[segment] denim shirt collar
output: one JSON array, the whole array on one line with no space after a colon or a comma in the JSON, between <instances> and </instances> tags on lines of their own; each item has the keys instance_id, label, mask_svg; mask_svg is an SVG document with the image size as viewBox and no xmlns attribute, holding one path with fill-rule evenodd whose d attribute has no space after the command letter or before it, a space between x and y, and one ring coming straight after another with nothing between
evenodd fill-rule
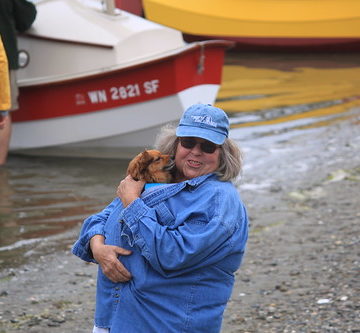
<instances>
[{"instance_id":1,"label":"denim shirt collar","mask_svg":"<svg viewBox=\"0 0 360 333\"><path fill-rule=\"evenodd\" d=\"M210 174L201 175L203 176L196 177L192 179L184 181L184 183L185 183L191 186L195 186L194 187L199 185L209 178L212 177L217 177L215 173L208 173Z\"/></svg>"},{"instance_id":2,"label":"denim shirt collar","mask_svg":"<svg viewBox=\"0 0 360 333\"><path fill-rule=\"evenodd\" d=\"M214 173L210 173L204 175L187 180L179 183L175 183L165 184L151 191L147 192L145 191L141 197L145 204L150 205L148 206L153 206L162 201L176 194L182 190L186 187L194 188L200 185L208 179L212 178L216 179L217 175Z\"/></svg>"}]
</instances>

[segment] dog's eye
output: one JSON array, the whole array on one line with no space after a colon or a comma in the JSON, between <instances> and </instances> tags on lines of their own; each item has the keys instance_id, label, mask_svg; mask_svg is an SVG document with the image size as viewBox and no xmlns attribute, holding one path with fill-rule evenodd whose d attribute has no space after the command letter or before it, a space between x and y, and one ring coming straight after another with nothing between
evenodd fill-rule
<instances>
[{"instance_id":1,"label":"dog's eye","mask_svg":"<svg viewBox=\"0 0 360 333\"><path fill-rule=\"evenodd\" d=\"M156 162L160 161L161 158L159 157L155 159L154 158L154 162Z\"/></svg>"}]
</instances>

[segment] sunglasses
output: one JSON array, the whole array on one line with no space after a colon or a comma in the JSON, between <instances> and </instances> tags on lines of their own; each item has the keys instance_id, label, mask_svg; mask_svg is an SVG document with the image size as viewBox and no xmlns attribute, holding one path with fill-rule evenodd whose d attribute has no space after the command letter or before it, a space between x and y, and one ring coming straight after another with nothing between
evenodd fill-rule
<instances>
[{"instance_id":1,"label":"sunglasses","mask_svg":"<svg viewBox=\"0 0 360 333\"><path fill-rule=\"evenodd\" d=\"M193 148L199 143L201 151L205 153L211 154L214 153L219 146L213 143L208 141L198 142L195 138L189 137L183 137L179 138L181 146L184 148L188 149L192 149Z\"/></svg>"}]
</instances>

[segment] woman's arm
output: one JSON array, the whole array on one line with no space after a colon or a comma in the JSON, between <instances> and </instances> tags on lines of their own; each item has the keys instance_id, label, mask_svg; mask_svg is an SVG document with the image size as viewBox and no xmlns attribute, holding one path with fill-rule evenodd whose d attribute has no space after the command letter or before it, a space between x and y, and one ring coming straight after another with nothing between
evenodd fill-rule
<instances>
[{"instance_id":1,"label":"woman's arm","mask_svg":"<svg viewBox=\"0 0 360 333\"><path fill-rule=\"evenodd\" d=\"M91 262L95 262L99 264L104 274L113 282L125 282L131 279L131 274L123 265L118 258L119 255L130 255L131 251L122 248L117 246L109 245L105 245L105 237L104 226L109 216L120 203L118 198L116 199L101 212L91 216L84 221L79 238L73 247L72 252L83 260Z\"/></svg>"},{"instance_id":2,"label":"woman's arm","mask_svg":"<svg viewBox=\"0 0 360 333\"><path fill-rule=\"evenodd\" d=\"M104 210L85 219L81 228L79 237L73 246L72 253L79 257L85 261L91 262L95 262L92 251L90 245L90 240L96 235L105 236L104 227L107 220L110 214L116 206L120 204L118 197L110 203Z\"/></svg>"}]
</instances>

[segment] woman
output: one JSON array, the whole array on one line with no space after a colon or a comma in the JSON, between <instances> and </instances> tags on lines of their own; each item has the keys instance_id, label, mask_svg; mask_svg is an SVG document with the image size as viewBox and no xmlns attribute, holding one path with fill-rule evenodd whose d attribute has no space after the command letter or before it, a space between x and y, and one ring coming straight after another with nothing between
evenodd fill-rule
<instances>
[{"instance_id":1,"label":"woman","mask_svg":"<svg viewBox=\"0 0 360 333\"><path fill-rule=\"evenodd\" d=\"M117 191L119 197L101 212L85 220L79 239L73 247L73 253L84 260L99 263L95 320L94 332L129 333L174 332L220 332L223 311L231 294L234 281L234 273L239 267L244 253L247 236L248 222L245 208L234 185L230 181L235 180L241 169L241 154L236 145L228 138L229 122L225 112L210 105L196 104L186 110L175 132L162 134L158 139L158 149L167 154L174 156L173 172L175 183L163 185L143 191L144 183L128 177L121 181Z\"/></svg>"}]
</instances>

